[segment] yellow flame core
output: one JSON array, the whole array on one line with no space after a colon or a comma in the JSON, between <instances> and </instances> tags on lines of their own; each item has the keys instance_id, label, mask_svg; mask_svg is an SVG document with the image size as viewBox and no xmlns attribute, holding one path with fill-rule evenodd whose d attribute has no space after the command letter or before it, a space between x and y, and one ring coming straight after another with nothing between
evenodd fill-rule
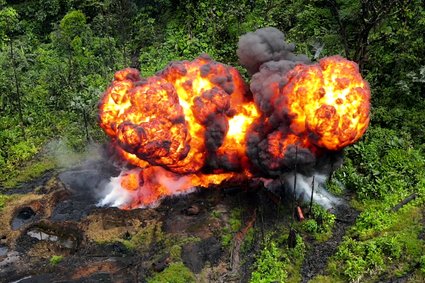
<instances>
[{"instance_id":1,"label":"yellow flame core","mask_svg":"<svg viewBox=\"0 0 425 283\"><path fill-rule=\"evenodd\" d=\"M224 144L231 142L237 143L239 145L243 145L245 141L246 134L249 127L253 122L259 115L258 111L253 103L243 105L242 109L243 111L229 119L229 127Z\"/></svg>"}]
</instances>

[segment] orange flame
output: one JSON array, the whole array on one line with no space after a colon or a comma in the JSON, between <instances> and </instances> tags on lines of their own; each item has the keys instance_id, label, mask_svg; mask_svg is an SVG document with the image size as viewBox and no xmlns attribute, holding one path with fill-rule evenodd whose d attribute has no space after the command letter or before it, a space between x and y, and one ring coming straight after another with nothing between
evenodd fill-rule
<instances>
[{"instance_id":1,"label":"orange flame","mask_svg":"<svg viewBox=\"0 0 425 283\"><path fill-rule=\"evenodd\" d=\"M286 75L287 85L274 84L270 86L273 91L270 103L287 118L289 124L276 131L265 114L259 112L255 103L249 98L244 80L235 68L218 63L205 56L201 56L193 61L174 62L155 76L141 80L139 70L125 69L117 72L114 80L101 99L99 106L100 125L111 138L116 150L125 161L138 167L120 175L119 187L132 195L132 201L122 208L131 208L149 205L166 196L186 192L197 186L207 187L212 184L219 184L228 179L252 177L252 165L247 154L247 136L252 134L252 125L256 124L257 129L267 128L267 133L261 143L268 149L260 158L266 160L268 170L277 170L286 165L284 157L291 146L298 146L318 155L319 150L338 150L358 140L364 133L369 123L370 91L367 82L361 78L356 64L337 56L326 58L314 65L298 65Z\"/></svg>"},{"instance_id":2,"label":"orange flame","mask_svg":"<svg viewBox=\"0 0 425 283\"><path fill-rule=\"evenodd\" d=\"M289 82L283 89L283 95L287 97L285 103L292 117L291 129L295 134L307 133L314 144L332 150L338 150L357 141L365 132L369 123L370 101L370 92L368 84L361 76L355 63L338 56L332 56L321 60L317 65L298 65L288 74Z\"/></svg>"},{"instance_id":3,"label":"orange flame","mask_svg":"<svg viewBox=\"0 0 425 283\"><path fill-rule=\"evenodd\" d=\"M116 73L115 79L104 95L99 106L100 125L111 138L120 155L128 162L144 169L141 173L129 173L121 176L121 188L132 191L142 187L145 193L133 202L143 205L150 203L161 197L172 194L173 190L156 180L179 180L179 191L186 191L196 186L207 186L211 184L218 184L237 175L237 173L203 174L199 171L205 166L206 160L216 152L233 152L241 158L245 155L245 134L249 126L258 114L253 103L245 98L247 88L242 78L236 69L213 61L209 58L204 56L191 61L175 62L156 76L141 80L136 69L125 69ZM216 130L222 136L211 138L206 136L207 129L218 126ZM143 185L136 185L142 180ZM183 180L181 174L185 174ZM240 171L249 172L245 169Z\"/></svg>"}]
</instances>

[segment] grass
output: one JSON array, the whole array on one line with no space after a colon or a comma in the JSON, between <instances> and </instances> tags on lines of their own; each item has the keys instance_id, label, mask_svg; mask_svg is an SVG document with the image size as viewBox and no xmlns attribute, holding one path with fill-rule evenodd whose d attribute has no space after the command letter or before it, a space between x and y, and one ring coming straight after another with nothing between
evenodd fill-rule
<instances>
[{"instance_id":1,"label":"grass","mask_svg":"<svg viewBox=\"0 0 425 283\"><path fill-rule=\"evenodd\" d=\"M56 265L60 263L63 259L64 257L60 255L53 255L50 259L49 261L51 265Z\"/></svg>"},{"instance_id":2,"label":"grass","mask_svg":"<svg viewBox=\"0 0 425 283\"><path fill-rule=\"evenodd\" d=\"M145 227L138 230L136 234L135 234L128 240L121 240L126 247L131 250L136 249L134 250L144 251L148 250L151 246L151 245L156 244L165 240L165 236L161 228L162 223L158 222L159 223L150 223Z\"/></svg>"},{"instance_id":3,"label":"grass","mask_svg":"<svg viewBox=\"0 0 425 283\"><path fill-rule=\"evenodd\" d=\"M2 184L6 189L13 188L17 186L22 183L30 181L40 176L47 171L56 168L56 162L51 158L44 158L37 161L33 161L22 167L18 168L14 171L9 173L5 179L3 179Z\"/></svg>"},{"instance_id":4,"label":"grass","mask_svg":"<svg viewBox=\"0 0 425 283\"><path fill-rule=\"evenodd\" d=\"M0 211L2 210L5 205L6 205L8 201L10 201L13 197L9 195L6 195L0 194Z\"/></svg>"},{"instance_id":5,"label":"grass","mask_svg":"<svg viewBox=\"0 0 425 283\"><path fill-rule=\"evenodd\" d=\"M189 283L196 282L196 279L193 273L181 262L172 263L165 269L161 272L155 275L147 280L148 283Z\"/></svg>"}]
</instances>

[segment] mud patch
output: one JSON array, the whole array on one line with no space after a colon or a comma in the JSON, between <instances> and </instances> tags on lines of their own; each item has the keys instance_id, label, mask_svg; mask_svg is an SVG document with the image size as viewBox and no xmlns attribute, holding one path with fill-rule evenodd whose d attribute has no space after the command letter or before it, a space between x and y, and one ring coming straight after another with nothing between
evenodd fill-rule
<instances>
[{"instance_id":1,"label":"mud patch","mask_svg":"<svg viewBox=\"0 0 425 283\"><path fill-rule=\"evenodd\" d=\"M333 232L332 237L327 241L318 243L314 242L307 254L301 269L302 281L306 283L314 277L323 273L327 265L328 259L331 256L335 253L347 229L353 225L359 213L353 208L345 205L339 207L335 212L336 218L336 222L332 232Z\"/></svg>"},{"instance_id":2,"label":"mud patch","mask_svg":"<svg viewBox=\"0 0 425 283\"><path fill-rule=\"evenodd\" d=\"M193 272L198 273L204 268L205 264L216 265L219 261L222 254L222 249L221 244L215 237L211 237L197 243L190 243L183 246L182 253L182 259L184 264Z\"/></svg>"}]
</instances>

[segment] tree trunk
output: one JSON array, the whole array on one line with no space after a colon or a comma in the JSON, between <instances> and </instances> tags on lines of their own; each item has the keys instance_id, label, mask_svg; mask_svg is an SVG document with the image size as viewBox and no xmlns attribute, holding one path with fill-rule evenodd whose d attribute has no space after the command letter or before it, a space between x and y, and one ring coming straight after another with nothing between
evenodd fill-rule
<instances>
[{"instance_id":1,"label":"tree trunk","mask_svg":"<svg viewBox=\"0 0 425 283\"><path fill-rule=\"evenodd\" d=\"M85 133L87 142L91 141L90 140L88 129L88 119L87 115L88 116L86 111L84 107L82 107L82 112L84 121Z\"/></svg>"},{"instance_id":2,"label":"tree trunk","mask_svg":"<svg viewBox=\"0 0 425 283\"><path fill-rule=\"evenodd\" d=\"M25 132L24 125L24 121L23 117L21 99L20 84L17 72L17 68L13 47L13 41L11 38L9 42L10 50L10 54L12 62L13 71L17 98L16 98L18 109L19 118L21 123L21 128L24 139L26 137Z\"/></svg>"}]
</instances>

